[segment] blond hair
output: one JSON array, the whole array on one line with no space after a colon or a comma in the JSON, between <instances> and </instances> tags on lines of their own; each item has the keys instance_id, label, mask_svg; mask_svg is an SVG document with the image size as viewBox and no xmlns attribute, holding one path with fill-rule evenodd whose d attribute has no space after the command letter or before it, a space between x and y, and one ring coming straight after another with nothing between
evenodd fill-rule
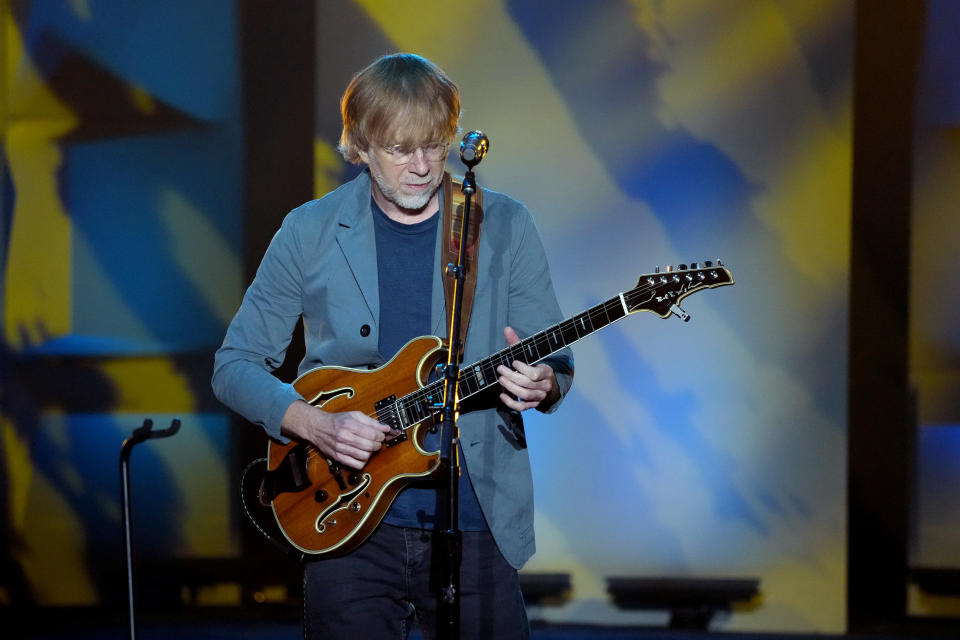
<instances>
[{"instance_id":1,"label":"blond hair","mask_svg":"<svg viewBox=\"0 0 960 640\"><path fill-rule=\"evenodd\" d=\"M362 162L358 152L370 150L373 145L387 146L398 145L409 148L433 142L450 142L457 133L460 114L459 90L455 84L437 65L418 55L407 53L397 53L381 57L353 77L341 100L343 128L338 149L347 161L357 164Z\"/></svg>"}]
</instances>

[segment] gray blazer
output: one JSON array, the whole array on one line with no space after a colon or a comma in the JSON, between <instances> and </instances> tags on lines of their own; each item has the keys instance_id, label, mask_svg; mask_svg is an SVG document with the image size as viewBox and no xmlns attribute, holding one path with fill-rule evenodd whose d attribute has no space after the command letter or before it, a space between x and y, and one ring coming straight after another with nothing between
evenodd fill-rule
<instances>
[{"instance_id":1,"label":"gray blazer","mask_svg":"<svg viewBox=\"0 0 960 640\"><path fill-rule=\"evenodd\" d=\"M304 318L306 351L299 373L327 365L367 368L385 362L378 350L379 294L369 172L365 172L324 197L291 210L276 233L215 358L213 384L216 397L281 442L280 422L289 405L300 398L291 384L282 383L269 373L280 365L299 316ZM502 332L508 324L523 338L563 319L555 296L542 243L529 211L520 203L500 193L484 190L484 217L480 245L477 286L464 355L464 366L506 347ZM532 481L521 416L501 406L462 414L459 421L464 460L484 516L505 559L519 569L534 552ZM433 334L445 338L446 330L442 276L438 267L434 275L432 309ZM566 349L544 361L555 370L562 396L570 389L573 373L573 358ZM435 261L439 266L441 234L437 234Z\"/></svg>"}]
</instances>

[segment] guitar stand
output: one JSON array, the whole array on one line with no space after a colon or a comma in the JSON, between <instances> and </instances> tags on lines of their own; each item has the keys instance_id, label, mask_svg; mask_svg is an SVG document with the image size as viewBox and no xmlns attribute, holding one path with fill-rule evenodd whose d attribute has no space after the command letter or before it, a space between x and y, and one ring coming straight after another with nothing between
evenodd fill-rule
<instances>
[{"instance_id":1,"label":"guitar stand","mask_svg":"<svg viewBox=\"0 0 960 640\"><path fill-rule=\"evenodd\" d=\"M174 418L169 428L157 431L152 430L153 424L151 419L145 419L142 425L134 430L131 436L123 442L119 460L122 498L121 502L123 527L124 557L126 568L129 615L128 637L132 640L136 638L135 620L131 538L130 503L129 468L129 460L132 449L135 445L148 439L169 437L177 433L181 425L180 418Z\"/></svg>"}]
</instances>

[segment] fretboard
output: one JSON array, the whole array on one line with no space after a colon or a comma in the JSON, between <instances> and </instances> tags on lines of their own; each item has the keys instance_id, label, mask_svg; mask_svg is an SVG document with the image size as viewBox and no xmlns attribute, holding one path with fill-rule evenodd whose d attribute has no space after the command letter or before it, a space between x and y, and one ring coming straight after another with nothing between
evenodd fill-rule
<instances>
[{"instance_id":1,"label":"fretboard","mask_svg":"<svg viewBox=\"0 0 960 640\"><path fill-rule=\"evenodd\" d=\"M623 297L618 295L579 314L545 329L471 365L461 367L459 383L459 396L462 401L498 383L497 366L502 365L510 367L514 361L533 364L626 316ZM443 399L443 380L437 380L398 400L396 410L404 427L413 426L439 410Z\"/></svg>"}]
</instances>

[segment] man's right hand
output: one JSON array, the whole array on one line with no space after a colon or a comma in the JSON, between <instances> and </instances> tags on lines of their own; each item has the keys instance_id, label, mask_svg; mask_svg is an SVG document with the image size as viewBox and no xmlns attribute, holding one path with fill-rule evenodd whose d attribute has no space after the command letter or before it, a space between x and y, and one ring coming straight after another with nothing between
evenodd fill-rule
<instances>
[{"instance_id":1,"label":"man's right hand","mask_svg":"<svg viewBox=\"0 0 960 640\"><path fill-rule=\"evenodd\" d=\"M284 415L281 426L281 433L286 436L311 443L332 459L351 468L360 469L367 463L371 455L380 449L384 440L393 432L391 428L358 411L339 413L330 413L314 407L303 401L296 401L290 405Z\"/></svg>"}]
</instances>

